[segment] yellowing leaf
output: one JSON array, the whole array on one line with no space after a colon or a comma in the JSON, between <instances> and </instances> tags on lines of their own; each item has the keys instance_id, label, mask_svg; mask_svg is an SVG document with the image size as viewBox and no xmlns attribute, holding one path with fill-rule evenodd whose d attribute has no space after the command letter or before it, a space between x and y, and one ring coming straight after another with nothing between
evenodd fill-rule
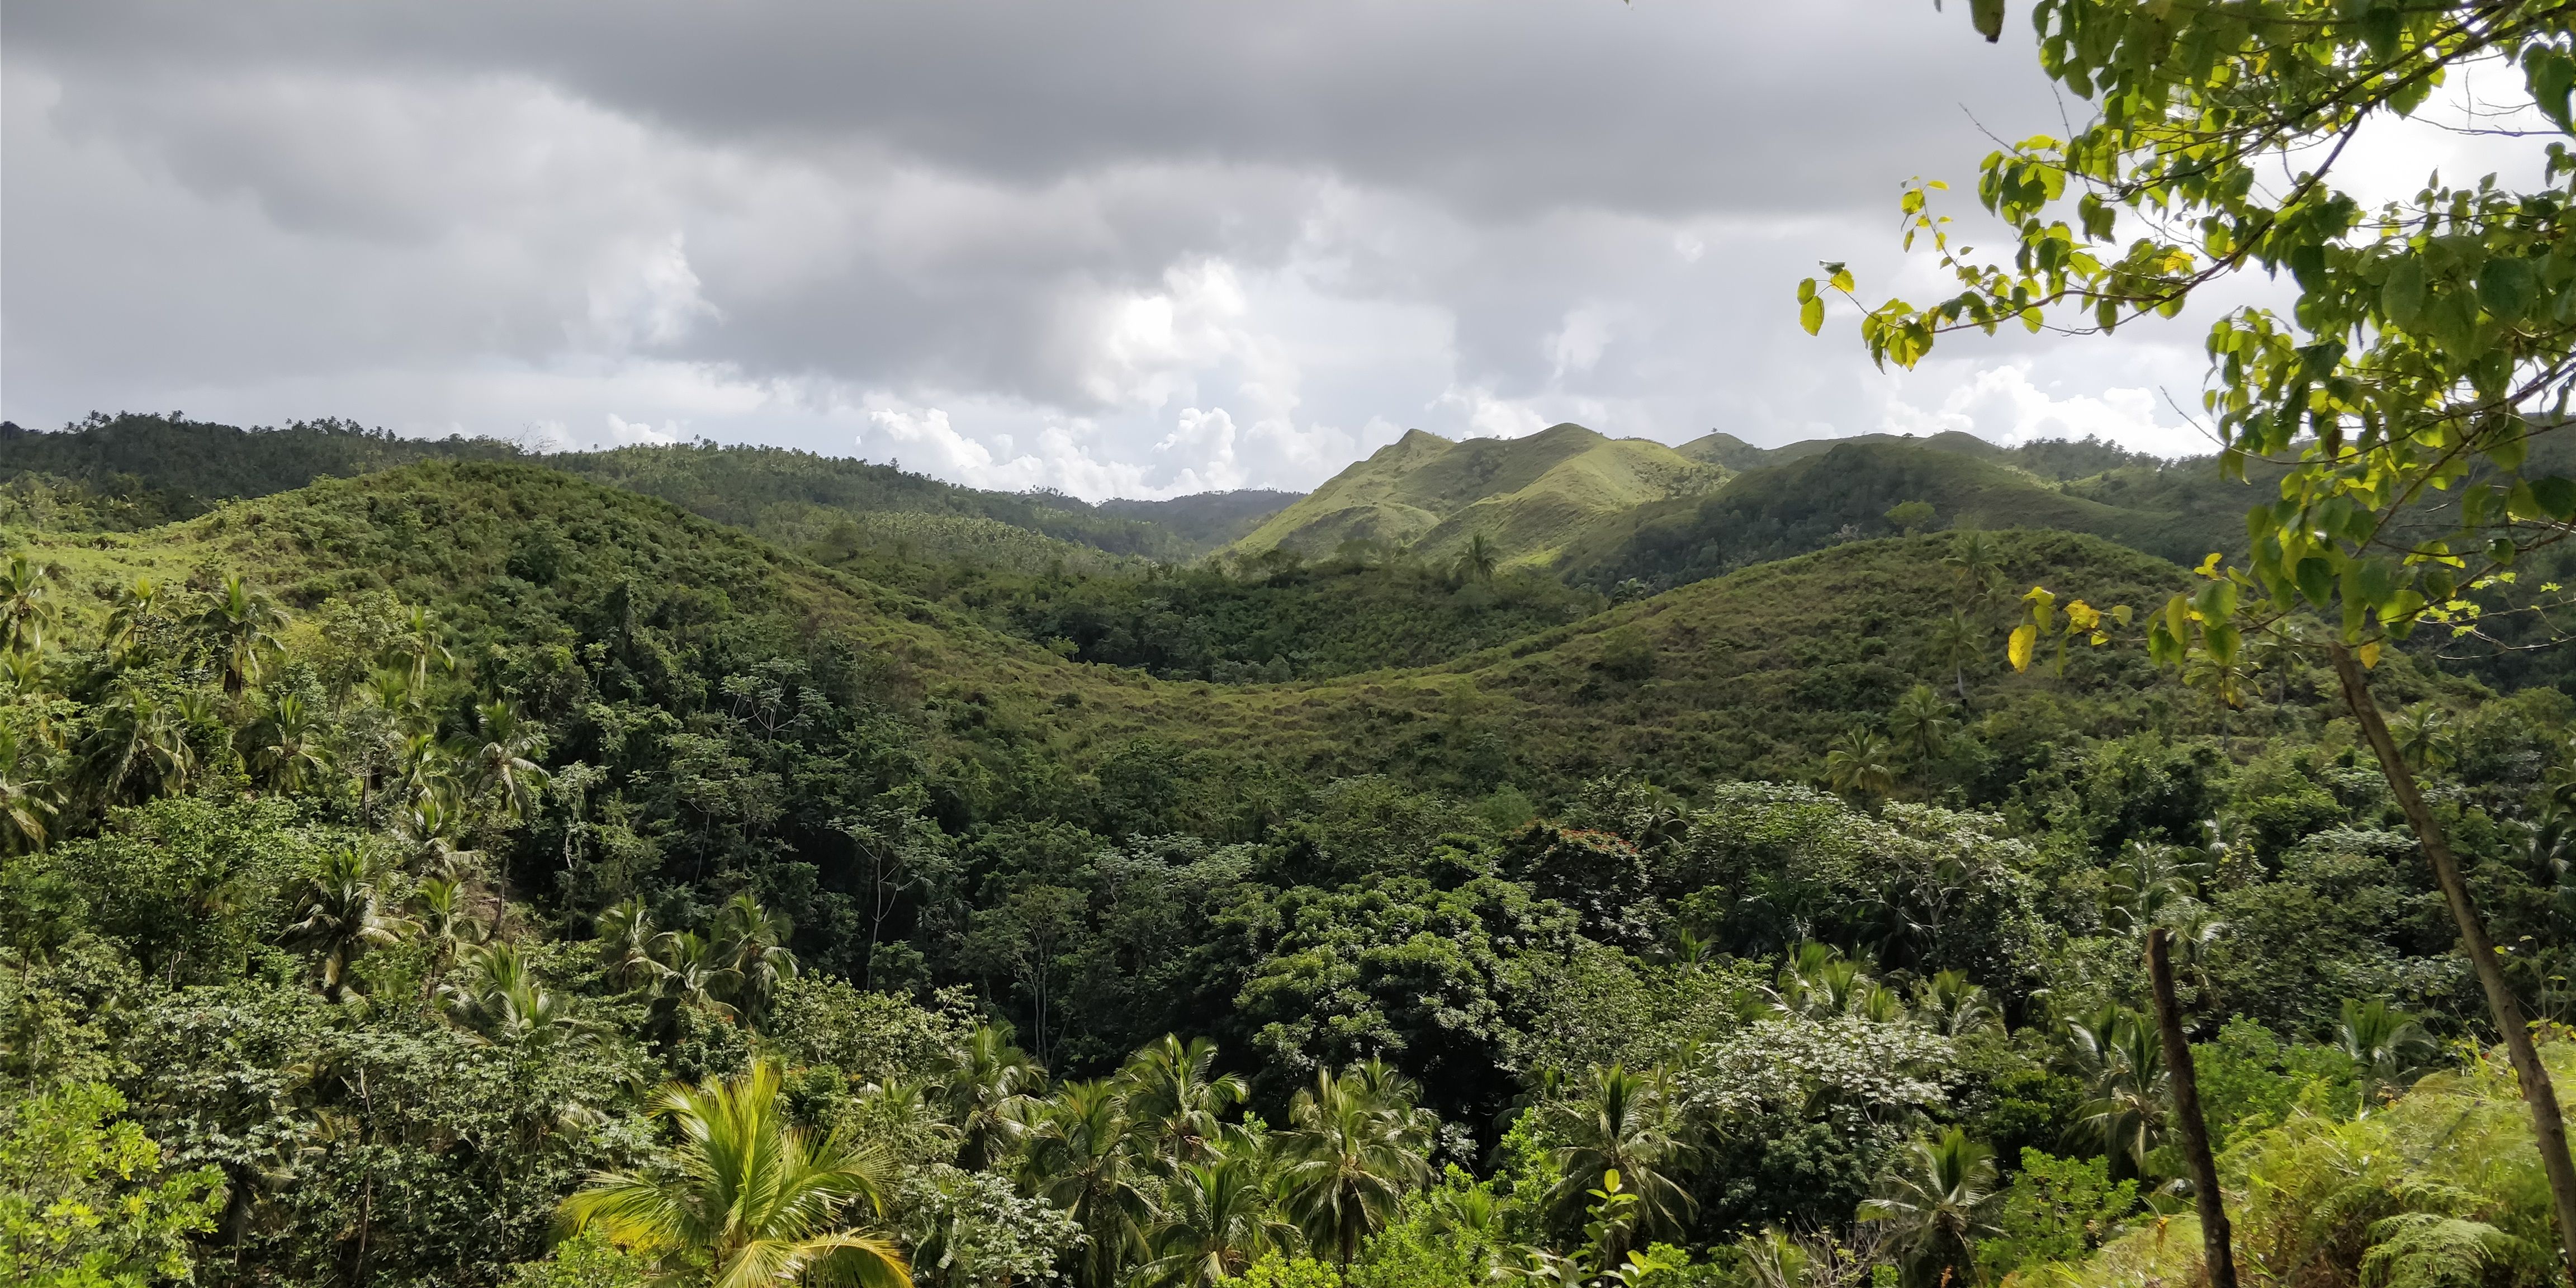
<instances>
[{"instance_id":1,"label":"yellowing leaf","mask_svg":"<svg viewBox=\"0 0 2576 1288\"><path fill-rule=\"evenodd\" d=\"M2037 625L2026 623L2014 629L2008 640L2008 659L2017 672L2026 672L2033 658L2039 634Z\"/></svg>"},{"instance_id":2,"label":"yellowing leaf","mask_svg":"<svg viewBox=\"0 0 2576 1288\"><path fill-rule=\"evenodd\" d=\"M2216 578L2221 575L2218 569L2223 557L2221 553L2211 552L2194 571L2196 575L2206 578Z\"/></svg>"},{"instance_id":3,"label":"yellowing leaf","mask_svg":"<svg viewBox=\"0 0 2576 1288\"><path fill-rule=\"evenodd\" d=\"M2358 658L2365 669L2375 668L2383 647L2381 642L2373 641L2362 645L2356 651Z\"/></svg>"},{"instance_id":4,"label":"yellowing leaf","mask_svg":"<svg viewBox=\"0 0 2576 1288\"><path fill-rule=\"evenodd\" d=\"M1801 306L1800 319L1802 327L1811 336L1819 333L1824 316L1824 303L1821 297L1810 295Z\"/></svg>"},{"instance_id":5,"label":"yellowing leaf","mask_svg":"<svg viewBox=\"0 0 2576 1288\"><path fill-rule=\"evenodd\" d=\"M2071 602L2065 610L2072 629L2081 632L2096 631L2102 614L2080 599Z\"/></svg>"}]
</instances>

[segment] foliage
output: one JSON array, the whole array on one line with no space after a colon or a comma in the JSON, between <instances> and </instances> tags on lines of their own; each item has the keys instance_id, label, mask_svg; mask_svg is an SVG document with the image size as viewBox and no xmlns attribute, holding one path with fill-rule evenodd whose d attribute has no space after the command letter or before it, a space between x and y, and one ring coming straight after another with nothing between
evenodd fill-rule
<instances>
[{"instance_id":1,"label":"foliage","mask_svg":"<svg viewBox=\"0 0 2576 1288\"><path fill-rule=\"evenodd\" d=\"M211 1229L223 1199L220 1175L210 1167L176 1174L163 1168L161 1148L132 1121L112 1121L126 1106L114 1089L96 1084L72 1084L20 1100L8 1115L0 1143L0 1253L0 1277L35 1288L133 1288L190 1275L189 1236Z\"/></svg>"}]
</instances>

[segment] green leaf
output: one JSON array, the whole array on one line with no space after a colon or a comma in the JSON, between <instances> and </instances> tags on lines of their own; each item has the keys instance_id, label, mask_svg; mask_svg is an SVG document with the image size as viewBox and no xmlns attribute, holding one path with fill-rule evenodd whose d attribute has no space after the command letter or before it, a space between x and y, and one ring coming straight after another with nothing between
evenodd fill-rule
<instances>
[{"instance_id":1,"label":"green leaf","mask_svg":"<svg viewBox=\"0 0 2576 1288\"><path fill-rule=\"evenodd\" d=\"M2410 255L2399 258L2392 264L2381 294L2381 307L2387 318L2401 328L2412 328L2420 320L2426 297L2426 279L2421 261Z\"/></svg>"},{"instance_id":2,"label":"green leaf","mask_svg":"<svg viewBox=\"0 0 2576 1288\"><path fill-rule=\"evenodd\" d=\"M2529 480L2527 484L2531 496L2540 511L2552 520L2564 522L2576 516L2576 481L2562 476L2548 476Z\"/></svg>"},{"instance_id":3,"label":"green leaf","mask_svg":"<svg viewBox=\"0 0 2576 1288\"><path fill-rule=\"evenodd\" d=\"M2222 664L2233 660L2237 653L2241 640L2240 630L2232 625L2208 624L2203 627L2203 642L2211 657Z\"/></svg>"},{"instance_id":4,"label":"green leaf","mask_svg":"<svg viewBox=\"0 0 2576 1288\"><path fill-rule=\"evenodd\" d=\"M1819 334L1825 313L1823 299L1812 292L1812 278L1800 310L1800 322L1805 331L1811 336Z\"/></svg>"},{"instance_id":5,"label":"green leaf","mask_svg":"<svg viewBox=\"0 0 2576 1288\"><path fill-rule=\"evenodd\" d=\"M2317 608L2325 607L2333 592L2333 570L2326 559L2311 556L2298 561L2294 574L2300 595Z\"/></svg>"},{"instance_id":6,"label":"green leaf","mask_svg":"<svg viewBox=\"0 0 2576 1288\"><path fill-rule=\"evenodd\" d=\"M2536 296L2536 283L2530 262L2521 259L2500 257L2489 261L2479 276L2477 286L2480 302L2490 314L2502 319L2519 319L2526 313Z\"/></svg>"},{"instance_id":7,"label":"green leaf","mask_svg":"<svg viewBox=\"0 0 2576 1288\"><path fill-rule=\"evenodd\" d=\"M1971 0L1972 21L1977 31L1991 44L1999 41L2005 16L2005 0Z\"/></svg>"}]
</instances>

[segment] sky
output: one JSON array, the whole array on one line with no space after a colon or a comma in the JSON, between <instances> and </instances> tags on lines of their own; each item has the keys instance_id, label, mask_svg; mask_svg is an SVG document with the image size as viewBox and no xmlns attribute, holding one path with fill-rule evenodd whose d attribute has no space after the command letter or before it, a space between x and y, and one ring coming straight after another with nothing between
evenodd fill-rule
<instances>
[{"instance_id":1,"label":"sky","mask_svg":"<svg viewBox=\"0 0 2576 1288\"><path fill-rule=\"evenodd\" d=\"M1843 308L1812 339L1797 326L1794 286L1823 260L1850 261L1870 297L1937 298L1936 265L1899 252L1895 197L1912 175L1969 186L1995 140L2062 131L2069 112L2040 77L2020 13L1998 46L1928 0L1298 0L1298 4L1031 0L552 0L548 3L86 0L0 12L0 415L37 429L124 409L251 425L338 416L412 435L488 435L565 448L712 438L869 458L977 486L1147 498L1243 487L1309 488L1406 431L1514 437L1563 421L1674 444L1719 429L1763 446L1834 434L1967 430L2003 442L2096 433L2163 456L2210 450L2180 409L2196 406L2209 308L2108 339L1958 338L1912 373L1872 367ZM2479 145L2427 134L2387 141L2366 160L2393 186Z\"/></svg>"}]
</instances>

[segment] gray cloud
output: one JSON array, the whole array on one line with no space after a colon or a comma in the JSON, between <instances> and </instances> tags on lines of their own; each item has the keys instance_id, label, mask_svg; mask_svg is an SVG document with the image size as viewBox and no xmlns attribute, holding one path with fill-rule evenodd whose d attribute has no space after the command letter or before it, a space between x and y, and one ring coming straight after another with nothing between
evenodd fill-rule
<instances>
[{"instance_id":1,"label":"gray cloud","mask_svg":"<svg viewBox=\"0 0 2576 1288\"><path fill-rule=\"evenodd\" d=\"M167 6L97 1L7 10L0 170L0 410L40 425L98 407L169 407L251 421L344 413L412 432L536 432L574 443L695 434L864 452L992 486L1057 485L1092 494L1312 482L1405 428L1513 434L1566 418L1674 442L1719 426L1761 441L1891 426L2173 434L2148 390L2197 385L2196 327L2076 347L1972 343L1904 380L1872 373L1845 326L1816 341L1796 331L1787 292L1821 257L1850 258L1887 288L1929 294L1929 266L1895 254L1891 196L1908 174L1970 176L1993 128L2023 134L2059 119L2023 45L1988 46L1920 0L1811 0L1798 6L1593 0L1225 5L595 3Z\"/></svg>"}]
</instances>

